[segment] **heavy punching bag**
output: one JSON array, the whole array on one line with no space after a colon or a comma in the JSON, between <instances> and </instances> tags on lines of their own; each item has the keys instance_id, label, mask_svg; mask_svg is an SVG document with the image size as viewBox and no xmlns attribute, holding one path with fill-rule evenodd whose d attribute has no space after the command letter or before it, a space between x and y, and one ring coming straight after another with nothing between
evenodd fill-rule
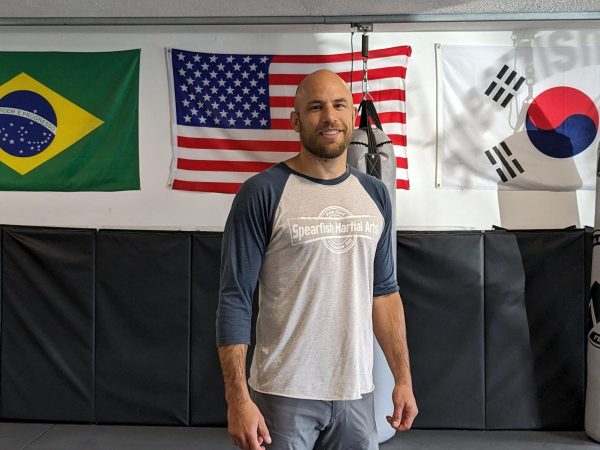
<instances>
[{"instance_id":1,"label":"heavy punching bag","mask_svg":"<svg viewBox=\"0 0 600 450\"><path fill-rule=\"evenodd\" d=\"M600 160L599 158L597 169L595 215L593 247L591 283L589 310L589 323L587 353L587 382L585 416L585 430L589 437L600 442L600 182Z\"/></svg>"},{"instance_id":2,"label":"heavy punching bag","mask_svg":"<svg viewBox=\"0 0 600 450\"><path fill-rule=\"evenodd\" d=\"M392 222L391 230L394 261L394 274L396 270L396 216L395 212L396 182L396 161L393 146L391 140L383 131L372 100L363 99L360 106L361 115L359 128L355 130L348 151L348 164L383 181L388 189L390 196L392 208ZM374 394L375 414L379 443L383 442L394 436L395 432L386 420L386 416L392 414L394 407L391 396L394 385L393 376L387 364L384 354L376 340L374 338L374 363L373 374L375 389ZM372 128L370 120L375 124L377 128Z\"/></svg>"}]
</instances>

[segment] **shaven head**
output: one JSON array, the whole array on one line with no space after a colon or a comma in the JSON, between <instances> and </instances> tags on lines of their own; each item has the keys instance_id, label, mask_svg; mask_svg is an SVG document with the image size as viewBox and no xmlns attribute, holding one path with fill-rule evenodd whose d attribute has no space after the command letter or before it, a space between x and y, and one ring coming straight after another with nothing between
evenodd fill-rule
<instances>
[{"instance_id":1,"label":"shaven head","mask_svg":"<svg viewBox=\"0 0 600 450\"><path fill-rule=\"evenodd\" d=\"M305 77L297 88L294 104L294 109L290 117L294 130L299 133L303 150L323 159L334 159L344 154L350 142L356 116L356 110L353 105L353 98L350 90L344 81L334 72L327 70L319 70Z\"/></svg>"},{"instance_id":2,"label":"shaven head","mask_svg":"<svg viewBox=\"0 0 600 450\"><path fill-rule=\"evenodd\" d=\"M351 105L352 103L352 95L350 90L342 78L330 70L323 69L314 72L305 77L298 86L296 90L294 104L294 109L298 112L299 102L303 101L315 86L340 86L347 94Z\"/></svg>"}]
</instances>

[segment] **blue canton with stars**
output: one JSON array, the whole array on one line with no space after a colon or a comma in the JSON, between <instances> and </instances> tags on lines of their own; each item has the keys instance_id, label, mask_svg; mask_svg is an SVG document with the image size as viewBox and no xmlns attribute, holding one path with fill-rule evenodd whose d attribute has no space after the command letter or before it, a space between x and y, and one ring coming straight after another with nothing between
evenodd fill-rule
<instances>
[{"instance_id":1,"label":"blue canton with stars","mask_svg":"<svg viewBox=\"0 0 600 450\"><path fill-rule=\"evenodd\" d=\"M271 57L267 55L236 55L203 53L172 49L171 53L175 95L177 123L181 125L238 129L270 129L268 73Z\"/></svg>"}]
</instances>

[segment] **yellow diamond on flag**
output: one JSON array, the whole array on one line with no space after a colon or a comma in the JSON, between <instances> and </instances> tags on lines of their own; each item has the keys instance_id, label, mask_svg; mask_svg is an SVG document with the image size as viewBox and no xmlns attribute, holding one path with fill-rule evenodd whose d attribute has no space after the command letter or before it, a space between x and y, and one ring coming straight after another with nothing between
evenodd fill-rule
<instances>
[{"instance_id":1,"label":"yellow diamond on flag","mask_svg":"<svg viewBox=\"0 0 600 450\"><path fill-rule=\"evenodd\" d=\"M21 73L0 86L0 161L22 175L29 172L65 150L104 123L104 122L25 73Z\"/></svg>"}]
</instances>

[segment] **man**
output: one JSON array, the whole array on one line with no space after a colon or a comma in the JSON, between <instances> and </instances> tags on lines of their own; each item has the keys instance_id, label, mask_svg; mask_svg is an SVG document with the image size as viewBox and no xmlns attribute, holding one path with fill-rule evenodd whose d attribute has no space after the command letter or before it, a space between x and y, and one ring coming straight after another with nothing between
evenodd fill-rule
<instances>
[{"instance_id":1,"label":"man","mask_svg":"<svg viewBox=\"0 0 600 450\"><path fill-rule=\"evenodd\" d=\"M394 411L387 421L398 431L409 429L417 412L410 375L403 309L394 275L391 242L391 208L389 196L382 182L346 166L346 153L357 114L350 91L342 79L332 72L321 70L306 77L298 87L291 119L295 131L300 134L301 150L298 155L248 180L235 198L223 237L220 298L217 319L217 342L225 383L229 433L235 445L247 450L270 449L378 449L373 408L372 353L374 332L384 352L395 379L393 393ZM259 279L259 313L256 326L256 344L247 389L245 363L250 336L252 296Z\"/></svg>"}]
</instances>

